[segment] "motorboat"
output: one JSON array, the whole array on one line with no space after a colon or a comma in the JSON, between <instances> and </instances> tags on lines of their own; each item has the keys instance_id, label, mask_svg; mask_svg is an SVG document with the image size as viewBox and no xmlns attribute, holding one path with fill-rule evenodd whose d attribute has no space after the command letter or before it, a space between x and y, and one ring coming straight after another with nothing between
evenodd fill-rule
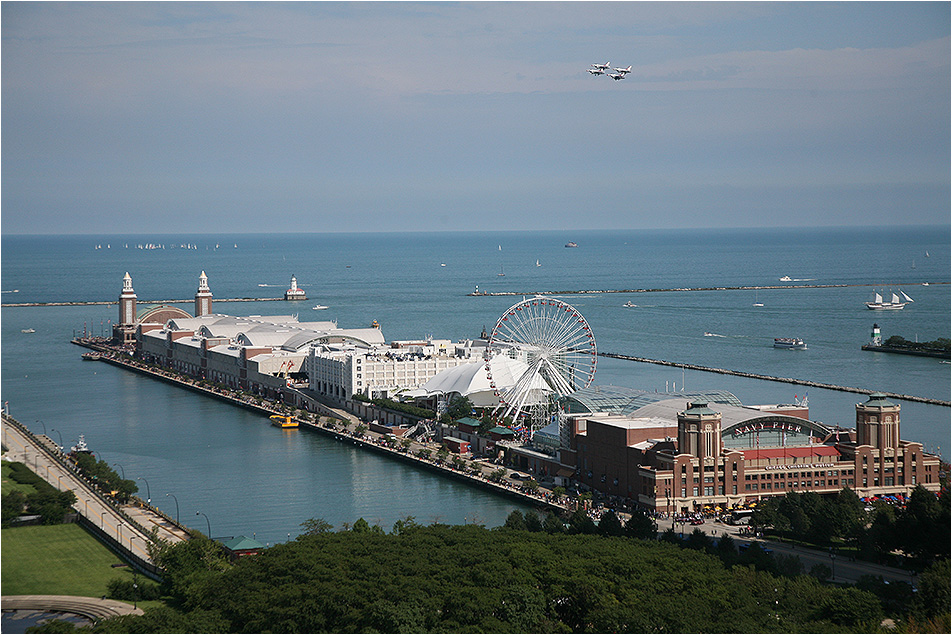
<instances>
[{"instance_id":1,"label":"motorboat","mask_svg":"<svg viewBox=\"0 0 952 635\"><path fill-rule=\"evenodd\" d=\"M785 349L806 350L806 343L800 338L774 338L774 347L777 348Z\"/></svg>"}]
</instances>

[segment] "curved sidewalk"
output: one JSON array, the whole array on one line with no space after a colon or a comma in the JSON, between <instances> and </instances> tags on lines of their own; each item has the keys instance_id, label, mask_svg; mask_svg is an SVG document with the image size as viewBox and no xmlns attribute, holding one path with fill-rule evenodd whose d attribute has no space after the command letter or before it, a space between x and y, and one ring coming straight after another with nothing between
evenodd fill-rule
<instances>
[{"instance_id":1,"label":"curved sidewalk","mask_svg":"<svg viewBox=\"0 0 952 635\"><path fill-rule=\"evenodd\" d=\"M127 603L115 600L78 596L54 595L19 595L17 596L1 596L0 603L1 610L35 610L78 614L93 619L108 618L131 614L142 615L144 610Z\"/></svg>"}]
</instances>

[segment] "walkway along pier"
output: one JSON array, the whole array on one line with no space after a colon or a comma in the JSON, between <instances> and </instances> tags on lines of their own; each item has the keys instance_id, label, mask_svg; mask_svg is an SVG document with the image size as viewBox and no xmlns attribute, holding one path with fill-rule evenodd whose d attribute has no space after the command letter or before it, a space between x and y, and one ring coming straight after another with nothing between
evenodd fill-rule
<instances>
[{"instance_id":1,"label":"walkway along pier","mask_svg":"<svg viewBox=\"0 0 952 635\"><path fill-rule=\"evenodd\" d=\"M384 435L360 429L368 427L366 422L352 414L316 401L311 397L301 394L309 403L339 423L332 421L320 423L293 417L300 427L331 437L338 441L350 443L386 456L514 499L524 504L561 511L575 510L574 500L564 497L558 499L547 490L540 487L536 493L526 490L521 483L515 483L506 477L498 482L489 479L488 473L498 470L501 466L472 461L470 467L478 472L462 470L442 461L418 456L415 452L428 449L434 455L440 444L427 444L415 441L405 450L384 444ZM286 414L273 402L226 388L205 386L192 379L169 370L141 362L101 344L87 339L75 338L71 343L101 352L96 359L146 375L265 415Z\"/></svg>"},{"instance_id":2,"label":"walkway along pier","mask_svg":"<svg viewBox=\"0 0 952 635\"><path fill-rule=\"evenodd\" d=\"M888 397L904 400L948 407L952 404L948 401L903 394L850 387L792 378L787 378L697 365L638 357L605 352L599 352L598 355L611 358L662 365L686 369L772 381L780 382L832 390L862 394L869 394L873 392L881 392Z\"/></svg>"}]
</instances>

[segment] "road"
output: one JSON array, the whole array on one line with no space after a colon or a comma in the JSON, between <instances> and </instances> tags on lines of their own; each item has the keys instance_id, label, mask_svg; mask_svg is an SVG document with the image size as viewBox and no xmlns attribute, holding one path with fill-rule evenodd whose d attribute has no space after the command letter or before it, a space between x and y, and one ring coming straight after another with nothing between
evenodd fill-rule
<instances>
[{"instance_id":1,"label":"road","mask_svg":"<svg viewBox=\"0 0 952 635\"><path fill-rule=\"evenodd\" d=\"M146 562L151 563L147 547L151 537L135 525L147 528L159 527L159 537L174 542L186 539L188 534L167 521L164 517L147 509L133 505L121 505L118 512L93 491L76 473L66 468L53 458L54 452L58 452L58 447L45 434L30 438L15 425L9 424L4 415L2 427L3 444L8 449L7 458L13 461L20 461L60 491L72 490L77 500L73 508L123 547Z\"/></svg>"},{"instance_id":2,"label":"road","mask_svg":"<svg viewBox=\"0 0 952 635\"><path fill-rule=\"evenodd\" d=\"M909 571L892 567L883 566L864 561L852 561L848 558L842 557L831 558L828 552L808 548L774 540L761 539L741 534L744 526L734 526L708 520L703 525L693 526L687 523L676 522L671 519L658 520L658 529L661 533L672 526L676 532L682 532L688 536L696 527L714 538L729 534L738 544L758 542L763 548L772 550L775 555L789 555L799 557L807 573L815 564L822 564L831 568L833 575L832 581L843 583L856 583L862 575L882 576L884 580L905 582L914 584L913 574Z\"/></svg>"}]
</instances>

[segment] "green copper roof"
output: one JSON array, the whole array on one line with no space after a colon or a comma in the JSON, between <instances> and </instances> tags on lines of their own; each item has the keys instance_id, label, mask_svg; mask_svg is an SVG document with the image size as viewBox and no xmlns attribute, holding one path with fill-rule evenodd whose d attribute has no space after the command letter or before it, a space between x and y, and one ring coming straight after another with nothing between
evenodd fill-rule
<instances>
[{"instance_id":1,"label":"green copper roof","mask_svg":"<svg viewBox=\"0 0 952 635\"><path fill-rule=\"evenodd\" d=\"M869 400L862 405L869 407L893 407L896 405L888 400L886 395L880 392L876 392L869 395Z\"/></svg>"},{"instance_id":2,"label":"green copper roof","mask_svg":"<svg viewBox=\"0 0 952 635\"><path fill-rule=\"evenodd\" d=\"M683 412L685 415L704 416L718 415L718 412L708 407L708 403L699 401L697 402L692 402L689 408Z\"/></svg>"},{"instance_id":3,"label":"green copper roof","mask_svg":"<svg viewBox=\"0 0 952 635\"><path fill-rule=\"evenodd\" d=\"M224 547L232 551L244 551L256 549L262 549L266 546L253 539L242 536L237 536L226 542L222 543Z\"/></svg>"}]
</instances>

